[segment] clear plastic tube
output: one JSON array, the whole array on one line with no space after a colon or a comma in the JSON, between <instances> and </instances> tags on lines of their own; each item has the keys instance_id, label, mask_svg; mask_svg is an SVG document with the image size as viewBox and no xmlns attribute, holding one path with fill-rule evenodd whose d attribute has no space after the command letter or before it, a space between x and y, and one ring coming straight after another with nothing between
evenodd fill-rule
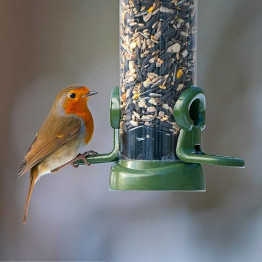
<instances>
[{"instance_id":1,"label":"clear plastic tube","mask_svg":"<svg viewBox=\"0 0 262 262\"><path fill-rule=\"evenodd\" d=\"M181 92L192 85L196 85L196 32L197 0L120 0L120 68L121 116L121 159L151 160L170 160L174 161L177 157L175 151L179 129L173 116L173 107Z\"/></svg>"}]
</instances>

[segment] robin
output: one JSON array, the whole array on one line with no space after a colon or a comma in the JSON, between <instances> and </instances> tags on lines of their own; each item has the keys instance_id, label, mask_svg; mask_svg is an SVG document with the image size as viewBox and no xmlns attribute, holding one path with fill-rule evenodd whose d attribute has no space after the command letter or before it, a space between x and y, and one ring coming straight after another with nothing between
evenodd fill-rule
<instances>
[{"instance_id":1,"label":"robin","mask_svg":"<svg viewBox=\"0 0 262 262\"><path fill-rule=\"evenodd\" d=\"M57 96L46 119L36 136L24 159L18 172L19 177L20 177L30 170L30 181L28 193L24 212L23 223L26 223L27 219L30 200L34 186L41 176L58 171L67 165L71 163L74 167L78 167L73 163L77 160L82 159L87 165L91 165L86 161L86 156L97 154L92 150L80 155L81 149L89 143L92 137L94 129L94 124L92 115L87 105L88 98L98 93L94 91L90 91L87 87L83 86L71 85L60 92Z\"/></svg>"}]
</instances>

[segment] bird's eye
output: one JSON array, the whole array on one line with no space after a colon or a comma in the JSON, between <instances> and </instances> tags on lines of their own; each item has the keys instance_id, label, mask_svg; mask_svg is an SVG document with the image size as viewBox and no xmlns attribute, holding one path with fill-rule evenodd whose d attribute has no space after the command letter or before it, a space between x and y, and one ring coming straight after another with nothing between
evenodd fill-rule
<instances>
[{"instance_id":1,"label":"bird's eye","mask_svg":"<svg viewBox=\"0 0 262 262\"><path fill-rule=\"evenodd\" d=\"M75 98L76 96L76 94L74 93L70 93L69 96L71 98Z\"/></svg>"}]
</instances>

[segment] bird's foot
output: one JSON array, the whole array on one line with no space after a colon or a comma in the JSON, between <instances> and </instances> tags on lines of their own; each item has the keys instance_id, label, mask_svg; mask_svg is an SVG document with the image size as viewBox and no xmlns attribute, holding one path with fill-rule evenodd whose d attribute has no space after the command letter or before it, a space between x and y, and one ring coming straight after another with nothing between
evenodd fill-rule
<instances>
[{"instance_id":1,"label":"bird's foot","mask_svg":"<svg viewBox=\"0 0 262 262\"><path fill-rule=\"evenodd\" d=\"M97 154L99 153L95 152L97 151L92 150L88 151L82 154L80 154L74 159L73 160L71 164L71 165L76 168L80 165L78 164L73 163L78 160L82 160L87 166L89 166L92 164L86 160L86 157L91 157L89 156L93 157Z\"/></svg>"},{"instance_id":2,"label":"bird's foot","mask_svg":"<svg viewBox=\"0 0 262 262\"><path fill-rule=\"evenodd\" d=\"M88 156L93 157L98 154L97 152L93 150L90 150L86 152L82 155L85 155L87 157Z\"/></svg>"},{"instance_id":3,"label":"bird's foot","mask_svg":"<svg viewBox=\"0 0 262 262\"><path fill-rule=\"evenodd\" d=\"M88 151L82 154L78 154L75 158L68 162L52 170L51 169L51 173L53 173L57 172L63 168L68 165L71 165L76 168L80 165L75 163L77 160L81 160L88 166L92 165L86 160L86 157L90 156L93 157L97 154L97 152L93 150L89 150L91 151Z\"/></svg>"},{"instance_id":4,"label":"bird's foot","mask_svg":"<svg viewBox=\"0 0 262 262\"><path fill-rule=\"evenodd\" d=\"M74 167L76 168L80 165L75 163L76 161L81 160L88 166L92 165L86 160L86 157L90 156L93 157L97 154L98 154L98 153L92 150L91 150L89 151L88 151L82 154L78 154L75 158L59 167L56 168L50 171L52 173L60 171L61 169L70 164Z\"/></svg>"}]
</instances>

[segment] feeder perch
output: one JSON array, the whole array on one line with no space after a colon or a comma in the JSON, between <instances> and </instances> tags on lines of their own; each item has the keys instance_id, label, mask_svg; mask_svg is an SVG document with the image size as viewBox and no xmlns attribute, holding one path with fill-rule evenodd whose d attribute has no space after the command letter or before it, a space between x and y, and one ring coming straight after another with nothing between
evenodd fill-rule
<instances>
[{"instance_id":1,"label":"feeder perch","mask_svg":"<svg viewBox=\"0 0 262 262\"><path fill-rule=\"evenodd\" d=\"M97 163L114 162L111 169L110 184L110 190L166 190L189 191L206 191L205 178L201 164L207 164L237 167L244 167L244 161L237 158L204 154L201 149L201 132L205 127L205 115L206 105L204 93L197 85L196 74L196 32L197 0L182 0L178 1L170 0L120 0L120 88L115 88L112 93L110 111L111 126L114 131L114 147L111 153L94 155L94 157L87 157L87 161L93 164ZM81 160L76 164L84 164Z\"/></svg>"}]
</instances>

